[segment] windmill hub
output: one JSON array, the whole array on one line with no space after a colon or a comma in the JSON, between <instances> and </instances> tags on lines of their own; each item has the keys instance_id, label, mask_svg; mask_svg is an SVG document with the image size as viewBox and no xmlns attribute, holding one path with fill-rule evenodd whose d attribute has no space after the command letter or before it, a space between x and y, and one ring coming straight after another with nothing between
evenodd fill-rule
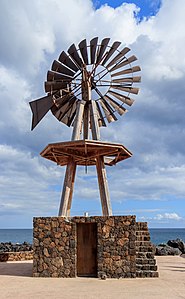
<instances>
[{"instance_id":1,"label":"windmill hub","mask_svg":"<svg viewBox=\"0 0 185 299\"><path fill-rule=\"evenodd\" d=\"M67 53L63 51L59 56L58 60L54 60L51 69L47 74L47 80L45 83L45 91L47 95L30 103L33 115L32 124L32 131L46 114L50 110L57 119L68 126L73 126L72 141L50 144L40 153L43 157L53 161L62 166L67 165L66 170L60 207L59 211L59 215L66 216L70 214L71 205L76 171L76 165L82 165L86 166L96 165L103 215L112 215L112 212L107 182L105 165L112 166L119 162L132 156L132 155L123 145L104 142L100 141L100 127L106 127L108 123L118 120L116 114L123 115L127 112L125 106L130 106L135 102L129 94L137 94L139 89L133 85L141 81L141 76L134 76L135 73L140 71L140 67L136 65L131 65L138 59L133 55L126 57L130 50L127 46L119 51L120 42L116 41L109 46L110 38L104 38L99 45L97 36L91 40L89 46L84 39L79 44L77 49L74 44L69 47Z\"/></svg>"}]
</instances>

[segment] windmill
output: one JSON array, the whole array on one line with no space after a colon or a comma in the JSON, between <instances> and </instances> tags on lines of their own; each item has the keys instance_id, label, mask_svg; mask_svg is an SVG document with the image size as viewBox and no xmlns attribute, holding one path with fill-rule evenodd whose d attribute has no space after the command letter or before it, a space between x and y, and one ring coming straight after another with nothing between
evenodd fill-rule
<instances>
[{"instance_id":1,"label":"windmill","mask_svg":"<svg viewBox=\"0 0 185 299\"><path fill-rule=\"evenodd\" d=\"M98 44L98 36L91 40L88 46L86 39L82 40L77 47L73 43L65 53L63 50L58 59L53 61L51 68L48 72L45 87L46 96L30 102L31 109L33 114L32 123L32 131L49 110L61 122L68 126L73 128L71 141L50 144L41 152L41 156L55 162L61 166L67 165L59 211L59 216L69 216L71 207L75 179L76 167L78 165L89 166L96 165L102 208L103 216L112 216L112 211L107 181L105 165L112 166L119 162L132 156L132 153L121 144L100 141L100 127L117 120L116 114L123 115L127 112L125 106L130 106L135 102L130 95L139 93L139 89L133 85L141 81L141 77L134 74L140 71L140 67L136 65L131 66L137 59L135 55L127 56L130 50L127 46L120 50L119 49L121 42L117 41L109 46L110 38L105 38Z\"/></svg>"}]
</instances>

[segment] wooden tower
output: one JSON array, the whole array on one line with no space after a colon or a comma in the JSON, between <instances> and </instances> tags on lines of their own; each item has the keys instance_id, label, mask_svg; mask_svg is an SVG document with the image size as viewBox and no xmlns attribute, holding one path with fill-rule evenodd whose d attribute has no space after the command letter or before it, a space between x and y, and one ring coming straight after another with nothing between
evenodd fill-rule
<instances>
[{"instance_id":1,"label":"wooden tower","mask_svg":"<svg viewBox=\"0 0 185 299\"><path fill-rule=\"evenodd\" d=\"M133 55L126 58L126 54L131 50L126 47L119 51L118 49L121 43L117 41L110 46L109 44L110 38L103 39L99 45L97 36L91 40L88 46L86 40L81 41L77 48L73 43L68 50L67 53L63 51L59 56L58 60L54 60L51 69L47 74L47 80L45 83L46 96L29 103L33 112L32 129L36 126L50 109L56 118L68 126L73 126L73 129L71 141L50 144L41 152L41 156L45 158L53 161L62 166L66 165L66 171L60 205L59 212L59 216L69 216L71 207L77 165L89 166L94 165L96 166L103 216L112 216L112 211L106 174L106 165L111 166L119 162L132 156L131 152L121 144L100 141L100 126L106 126L106 119L109 123L117 120L115 112L122 116L127 111L124 106L125 104L131 106L135 100L130 98L130 94L137 94L140 89L133 87L133 83L139 83L142 77L132 75L136 72L140 71L140 67L130 65L138 59Z\"/></svg>"}]
</instances>

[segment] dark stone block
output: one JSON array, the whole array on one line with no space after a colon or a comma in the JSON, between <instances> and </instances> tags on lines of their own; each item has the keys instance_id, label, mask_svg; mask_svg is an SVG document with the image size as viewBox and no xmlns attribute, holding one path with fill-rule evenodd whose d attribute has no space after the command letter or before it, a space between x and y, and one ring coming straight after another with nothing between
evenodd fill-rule
<instances>
[{"instance_id":1,"label":"dark stone block","mask_svg":"<svg viewBox=\"0 0 185 299\"><path fill-rule=\"evenodd\" d=\"M0 253L0 262L4 262L8 261L9 255L6 251L5 253Z\"/></svg>"},{"instance_id":2,"label":"dark stone block","mask_svg":"<svg viewBox=\"0 0 185 299\"><path fill-rule=\"evenodd\" d=\"M169 240L167 243L167 245L174 248L178 248L181 252L183 255L185 252L185 242L184 244L183 240L177 238L176 240Z\"/></svg>"},{"instance_id":3,"label":"dark stone block","mask_svg":"<svg viewBox=\"0 0 185 299\"><path fill-rule=\"evenodd\" d=\"M162 256L169 255L180 255L181 253L181 251L177 248L173 248L167 245L165 247L157 246L156 247L156 255Z\"/></svg>"}]
</instances>

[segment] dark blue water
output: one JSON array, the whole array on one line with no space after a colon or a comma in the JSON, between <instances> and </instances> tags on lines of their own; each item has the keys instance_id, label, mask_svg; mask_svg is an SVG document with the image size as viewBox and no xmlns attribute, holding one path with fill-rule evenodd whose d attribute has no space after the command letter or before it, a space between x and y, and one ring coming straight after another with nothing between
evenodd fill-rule
<instances>
[{"instance_id":1,"label":"dark blue water","mask_svg":"<svg viewBox=\"0 0 185 299\"><path fill-rule=\"evenodd\" d=\"M23 243L24 241L32 244L33 240L33 230L31 229L0 229L0 242L6 242L19 243Z\"/></svg>"},{"instance_id":2,"label":"dark blue water","mask_svg":"<svg viewBox=\"0 0 185 299\"><path fill-rule=\"evenodd\" d=\"M31 243L32 243L33 238L32 233L33 235L33 230L31 229L0 229L0 242L2 242L23 243L25 241ZM181 239L185 242L185 229L170 229L164 228L166 229L150 229L150 234L152 243L156 244L165 243L169 240L180 238Z\"/></svg>"},{"instance_id":3,"label":"dark blue water","mask_svg":"<svg viewBox=\"0 0 185 299\"><path fill-rule=\"evenodd\" d=\"M168 239L169 240L178 239L176 238L182 239L185 243L185 228L170 228L172 229L167 228L161 229L162 228L157 228L155 229L149 229L150 233L150 235L152 243L156 244L157 245L161 243L167 243Z\"/></svg>"}]
</instances>

